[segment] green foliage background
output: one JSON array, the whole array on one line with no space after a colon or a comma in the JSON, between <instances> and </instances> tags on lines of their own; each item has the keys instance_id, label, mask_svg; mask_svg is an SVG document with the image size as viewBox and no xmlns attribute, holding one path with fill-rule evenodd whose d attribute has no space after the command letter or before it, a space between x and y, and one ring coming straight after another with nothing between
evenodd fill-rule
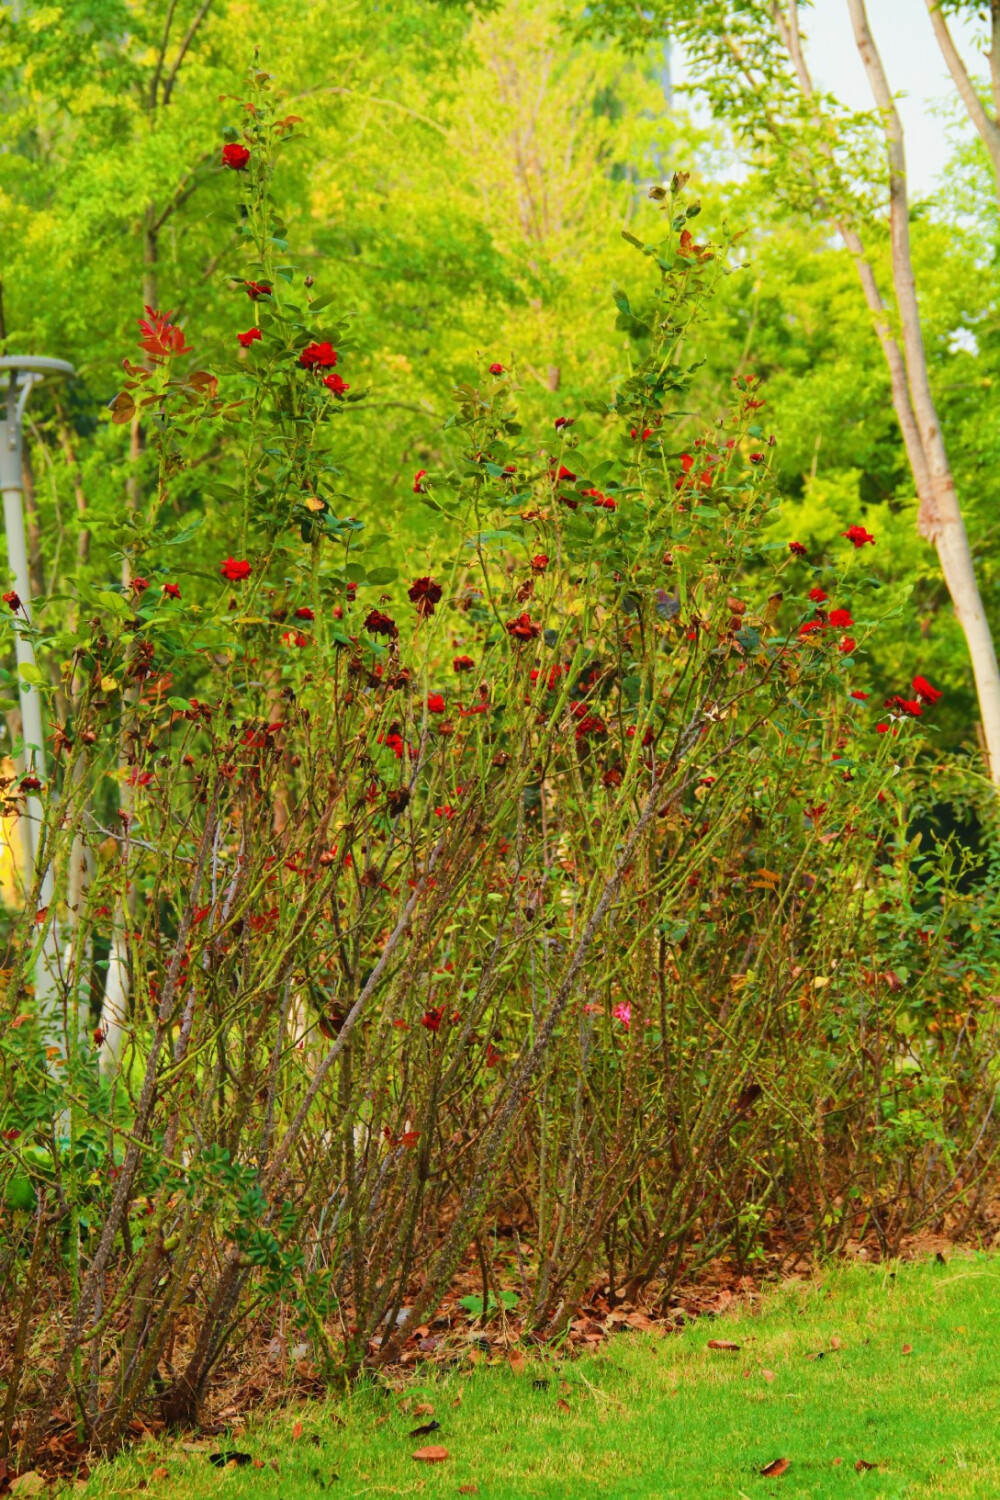
<instances>
[{"instance_id":1,"label":"green foliage background","mask_svg":"<svg viewBox=\"0 0 1000 1500\"><path fill-rule=\"evenodd\" d=\"M217 152L224 127L240 125L237 89L254 47L306 127L305 139L287 156L278 193L318 285L352 313L356 351L343 371L378 420L347 420L345 485L358 516L379 521L429 565L441 540L436 519L412 494L412 473L444 461L450 392L487 356L516 368L526 421L570 414L588 439L602 439L607 393L629 359L627 340L607 316L613 286L631 274L622 227L643 234L656 213L647 189L679 167L695 173L705 225L742 233L744 263L720 294L691 433L702 430L735 372L764 378L789 534L804 541L819 564L825 539L860 519L879 537L872 565L900 593L897 623L882 632L867 686L879 694L900 689L918 670L946 687L939 732L941 748L975 747L975 702L968 665L932 550L916 536L914 494L889 402L888 384L850 259L820 224L777 204L767 179L740 166L732 142L695 124L671 92L662 16L622 45L599 32L627 30L608 6L581 13L561 0L466 6L421 0L343 4L214 0L169 82L185 34L204 8L190 0L76 0L5 8L0 15L0 267L4 347L69 357L81 376L59 399L68 425L57 439L52 406L35 400L38 576L51 593L82 525L94 534L89 565L97 578L119 575L120 523L144 464L107 417L144 299L173 310L207 369L231 367L248 306L230 279L237 243L219 234L233 214ZM993 392L1000 352L996 287L997 213L976 150L959 132L954 168L938 194L914 208L915 251L936 392L991 614L1000 625L995 545L1000 427ZM212 556L227 543L229 521L206 487L171 503L206 516L194 546ZM164 62L158 62L167 11L173 19ZM152 264L147 230L158 224Z\"/></svg>"}]
</instances>

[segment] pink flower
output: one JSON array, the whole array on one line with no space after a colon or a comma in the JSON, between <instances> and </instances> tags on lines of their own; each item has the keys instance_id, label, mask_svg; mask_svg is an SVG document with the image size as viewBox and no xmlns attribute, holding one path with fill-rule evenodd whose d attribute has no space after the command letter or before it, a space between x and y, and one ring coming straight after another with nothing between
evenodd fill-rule
<instances>
[{"instance_id":1,"label":"pink flower","mask_svg":"<svg viewBox=\"0 0 1000 1500\"><path fill-rule=\"evenodd\" d=\"M625 1002L621 1002L613 1008L612 1013L613 1017L621 1022L626 1030L629 1031L631 1022L631 1008L629 1003Z\"/></svg>"}]
</instances>

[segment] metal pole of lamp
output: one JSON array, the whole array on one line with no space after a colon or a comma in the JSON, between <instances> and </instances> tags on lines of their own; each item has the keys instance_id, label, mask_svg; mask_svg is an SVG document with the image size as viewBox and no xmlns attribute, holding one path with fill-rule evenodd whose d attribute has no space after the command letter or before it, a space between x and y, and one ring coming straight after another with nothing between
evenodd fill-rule
<instances>
[{"instance_id":1,"label":"metal pole of lamp","mask_svg":"<svg viewBox=\"0 0 1000 1500\"><path fill-rule=\"evenodd\" d=\"M43 715L31 631L31 588L23 513L23 417L28 397L34 385L51 376L71 377L75 373L71 364L51 357L0 356L0 374L7 373L6 385L0 384L0 397L5 397L0 424L0 477L10 576L21 606L13 611L21 713L24 768L44 783L46 771ZM28 791L22 837L26 897L31 891L38 854L43 815L41 799ZM57 979L58 942L54 914L36 971L36 996L43 1011L53 995ZM44 873L38 904L40 910L51 903L54 885L51 862Z\"/></svg>"}]
</instances>

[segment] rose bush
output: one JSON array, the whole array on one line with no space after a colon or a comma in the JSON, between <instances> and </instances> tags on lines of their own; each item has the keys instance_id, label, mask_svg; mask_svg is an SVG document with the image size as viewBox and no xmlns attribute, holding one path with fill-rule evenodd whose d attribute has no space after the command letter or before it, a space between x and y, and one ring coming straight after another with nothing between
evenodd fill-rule
<instances>
[{"instance_id":1,"label":"rose bush","mask_svg":"<svg viewBox=\"0 0 1000 1500\"><path fill-rule=\"evenodd\" d=\"M111 420L142 425L157 467L147 495L116 536L125 582L72 594L37 643L50 664L51 760L39 869L8 935L0 1108L11 1366L0 1451L28 1469L60 1428L105 1448L123 1439L138 1412L191 1422L234 1338L291 1316L330 1380L416 1355L418 1334L471 1256L482 1278L482 1309L512 1307L526 1336L558 1338L591 1287L662 1306L678 1277L725 1253L745 1267L775 1242L793 1257L872 1235L888 1250L913 1226L979 1212L996 1149L988 896L969 894L947 857L920 855L910 825L923 793L922 746L938 690L924 678L886 686L882 716L854 684L858 660L892 599L862 569L869 532L852 525L835 572L820 572L781 530L759 383L739 376L729 412L692 445L674 441L705 307L729 266L727 245L696 244L682 178L661 190L663 239L635 245L648 273L638 294L615 293L631 359L611 398L539 435L521 430L514 366L494 361L457 395L444 435L451 461L405 482L406 504L426 507L432 526L426 557L401 553L383 506L349 494L337 442L344 421L365 422L365 394L328 370L351 367L352 327L291 263L270 188L277 160L297 130L259 74L229 155L243 263L231 275L234 349L192 369L198 333L150 309ZM226 517L227 553L191 561L199 501ZM25 777L4 787L10 813L21 810ZM38 906L46 866L56 897Z\"/></svg>"}]
</instances>

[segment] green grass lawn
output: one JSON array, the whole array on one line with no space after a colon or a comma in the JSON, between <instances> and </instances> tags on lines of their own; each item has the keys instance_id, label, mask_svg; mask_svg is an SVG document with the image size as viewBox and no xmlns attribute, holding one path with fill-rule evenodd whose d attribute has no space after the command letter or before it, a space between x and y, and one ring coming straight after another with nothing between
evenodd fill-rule
<instances>
[{"instance_id":1,"label":"green grass lawn","mask_svg":"<svg viewBox=\"0 0 1000 1500\"><path fill-rule=\"evenodd\" d=\"M678 1335L618 1334L603 1352L571 1363L530 1359L516 1372L508 1366L424 1373L403 1396L364 1387L343 1400L290 1409L199 1450L159 1441L95 1471L83 1495L102 1497L143 1493L167 1500L318 1496L421 1496L428 1500L469 1492L504 1500L526 1497L668 1497L687 1500L856 1495L912 1500L933 1496L1000 1498L1000 1259L979 1255L926 1264L839 1270L806 1285L792 1285L770 1295L756 1311L702 1321ZM264 1466L215 1469L207 1453L229 1447L249 1453ZM448 1458L433 1465L413 1460L414 1451L431 1443L447 1448ZM789 1461L781 1477L764 1477L760 1470L777 1458ZM431 1419L441 1430L413 1439L408 1431ZM739 1343L739 1351L710 1351L709 1338ZM413 1415L418 1404L432 1405L433 1414Z\"/></svg>"}]
</instances>

